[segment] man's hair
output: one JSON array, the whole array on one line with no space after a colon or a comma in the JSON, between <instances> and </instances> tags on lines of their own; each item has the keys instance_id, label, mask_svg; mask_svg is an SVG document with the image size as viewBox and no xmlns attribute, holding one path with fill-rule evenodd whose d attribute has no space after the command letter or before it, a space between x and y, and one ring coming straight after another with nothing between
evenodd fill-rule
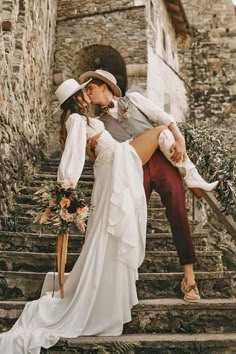
<instances>
[{"instance_id":1,"label":"man's hair","mask_svg":"<svg viewBox=\"0 0 236 354\"><path fill-rule=\"evenodd\" d=\"M88 83L93 83L99 86L102 86L103 84L107 86L108 90L114 95L114 93L109 85L105 82L97 78L92 78L92 80Z\"/></svg>"}]
</instances>

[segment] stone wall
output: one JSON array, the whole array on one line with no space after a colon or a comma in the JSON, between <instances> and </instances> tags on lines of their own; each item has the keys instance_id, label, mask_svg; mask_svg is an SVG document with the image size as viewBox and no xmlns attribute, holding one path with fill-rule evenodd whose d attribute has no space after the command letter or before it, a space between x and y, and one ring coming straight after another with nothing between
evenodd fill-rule
<instances>
[{"instance_id":1,"label":"stone wall","mask_svg":"<svg viewBox=\"0 0 236 354\"><path fill-rule=\"evenodd\" d=\"M0 118L1 122L0 133L0 212L6 212L11 200L12 187L21 175L23 166L27 160L31 158L46 146L48 128L50 124L50 99L52 76L52 65L54 49L55 28L57 5L57 0L0 0L0 93Z\"/></svg>"},{"instance_id":2,"label":"stone wall","mask_svg":"<svg viewBox=\"0 0 236 354\"><path fill-rule=\"evenodd\" d=\"M181 71L192 88L192 94L190 98L190 117L197 124L206 124L220 131L225 138L225 142L232 146L235 141L236 135L236 16L236 12L231 0L210 0L206 2L202 0L195 2L187 0L183 0L184 7L190 23L192 27L192 37L189 46L189 50L182 51Z\"/></svg>"},{"instance_id":3,"label":"stone wall","mask_svg":"<svg viewBox=\"0 0 236 354\"><path fill-rule=\"evenodd\" d=\"M136 6L137 1L131 0L121 0L113 1L115 0L110 1L106 0L94 0L90 1L84 0L77 1L79 0L59 0L58 15L58 19L66 19L76 17L76 18L80 17L97 15L99 13L111 13L111 11L117 12L117 8L120 11L124 10L125 12L129 8L133 8L133 6ZM144 1L140 4L143 5Z\"/></svg>"}]
</instances>

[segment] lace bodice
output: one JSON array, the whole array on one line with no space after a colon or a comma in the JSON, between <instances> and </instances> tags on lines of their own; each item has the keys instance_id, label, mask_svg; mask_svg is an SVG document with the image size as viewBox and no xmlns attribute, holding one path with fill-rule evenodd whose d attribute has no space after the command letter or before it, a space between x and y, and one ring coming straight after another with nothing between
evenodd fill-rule
<instances>
[{"instance_id":1,"label":"lace bodice","mask_svg":"<svg viewBox=\"0 0 236 354\"><path fill-rule=\"evenodd\" d=\"M115 147L116 142L109 132L106 131L103 123L98 119L94 118L89 120L89 124L86 125L86 127L87 137L91 137L100 133L101 133L100 137L97 140L97 145L95 150L95 154L97 158L98 158L97 163L101 164L111 163L113 159L114 145Z\"/></svg>"}]
</instances>

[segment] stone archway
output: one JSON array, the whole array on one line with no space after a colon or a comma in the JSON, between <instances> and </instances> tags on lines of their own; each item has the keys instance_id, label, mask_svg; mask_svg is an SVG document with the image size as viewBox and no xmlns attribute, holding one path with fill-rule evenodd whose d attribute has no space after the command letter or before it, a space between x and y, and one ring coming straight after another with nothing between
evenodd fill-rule
<instances>
[{"instance_id":1,"label":"stone archway","mask_svg":"<svg viewBox=\"0 0 236 354\"><path fill-rule=\"evenodd\" d=\"M127 75L125 62L123 58L118 51L110 46L104 45L99 45L95 44L84 48L80 50L74 58L73 74L72 76L77 80L81 74L86 71L100 69L106 70L112 73L116 77L118 85L121 88L123 96L125 94L127 87Z\"/></svg>"}]
</instances>

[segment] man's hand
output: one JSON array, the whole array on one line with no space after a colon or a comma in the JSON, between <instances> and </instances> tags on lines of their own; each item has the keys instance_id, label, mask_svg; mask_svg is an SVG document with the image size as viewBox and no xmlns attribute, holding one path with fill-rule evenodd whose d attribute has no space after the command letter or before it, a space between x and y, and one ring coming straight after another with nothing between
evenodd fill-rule
<instances>
[{"instance_id":1,"label":"man's hand","mask_svg":"<svg viewBox=\"0 0 236 354\"><path fill-rule=\"evenodd\" d=\"M99 138L100 134L100 133L96 135L88 139L88 140L90 144L90 148L91 150L95 150L95 149L97 145L97 139Z\"/></svg>"},{"instance_id":2,"label":"man's hand","mask_svg":"<svg viewBox=\"0 0 236 354\"><path fill-rule=\"evenodd\" d=\"M168 127L172 133L175 139L175 143L171 146L170 151L172 153L171 158L171 160L176 163L181 162L185 162L187 156L186 151L186 149L185 140L178 127L176 123L171 123Z\"/></svg>"},{"instance_id":3,"label":"man's hand","mask_svg":"<svg viewBox=\"0 0 236 354\"><path fill-rule=\"evenodd\" d=\"M186 148L184 140L180 139L182 140L176 140L174 144L171 146L170 151L172 155L171 156L171 160L176 163L181 162L185 162L186 158Z\"/></svg>"},{"instance_id":4,"label":"man's hand","mask_svg":"<svg viewBox=\"0 0 236 354\"><path fill-rule=\"evenodd\" d=\"M92 140L90 137L87 141L86 148L86 154L92 161L96 161L95 160L94 148L92 148Z\"/></svg>"}]
</instances>

